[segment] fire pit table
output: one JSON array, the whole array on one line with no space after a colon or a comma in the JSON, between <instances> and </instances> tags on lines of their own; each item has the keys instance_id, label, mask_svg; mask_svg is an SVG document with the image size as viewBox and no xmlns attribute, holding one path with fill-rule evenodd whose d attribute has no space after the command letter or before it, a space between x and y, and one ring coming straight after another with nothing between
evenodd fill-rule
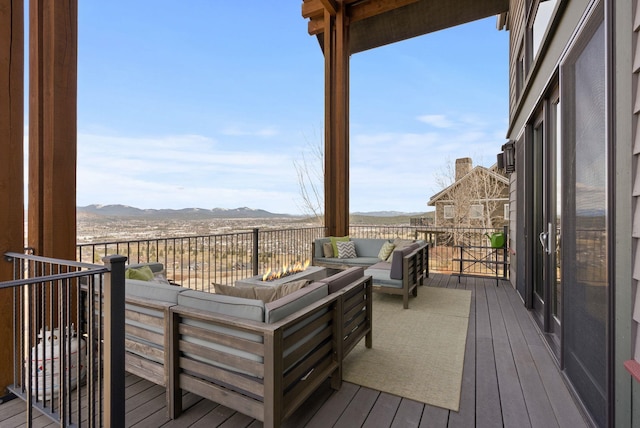
<instances>
[{"instance_id":1,"label":"fire pit table","mask_svg":"<svg viewBox=\"0 0 640 428\"><path fill-rule=\"evenodd\" d=\"M281 277L273 280L263 281L263 275L259 275L236 281L235 285L237 287L266 286L274 286L293 281L303 279L308 279L314 281L326 278L327 276L326 267L310 266L303 271Z\"/></svg>"}]
</instances>

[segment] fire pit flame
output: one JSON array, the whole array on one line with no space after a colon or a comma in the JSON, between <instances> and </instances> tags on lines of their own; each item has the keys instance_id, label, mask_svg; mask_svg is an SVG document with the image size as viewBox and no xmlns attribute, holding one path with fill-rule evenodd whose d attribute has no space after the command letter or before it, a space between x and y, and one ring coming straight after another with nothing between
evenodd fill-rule
<instances>
[{"instance_id":1,"label":"fire pit flame","mask_svg":"<svg viewBox=\"0 0 640 428\"><path fill-rule=\"evenodd\" d=\"M294 264L288 266L284 265L280 270L272 271L270 268L262 277L262 281L271 281L290 275L304 271L310 264L310 260L307 259L304 263L298 262Z\"/></svg>"}]
</instances>

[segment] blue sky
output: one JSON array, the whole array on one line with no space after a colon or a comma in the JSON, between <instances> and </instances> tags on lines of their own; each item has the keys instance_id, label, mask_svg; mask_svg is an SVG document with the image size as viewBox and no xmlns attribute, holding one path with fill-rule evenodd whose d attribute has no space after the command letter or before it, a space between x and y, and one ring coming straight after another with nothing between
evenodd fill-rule
<instances>
[{"instance_id":1,"label":"blue sky","mask_svg":"<svg viewBox=\"0 0 640 428\"><path fill-rule=\"evenodd\" d=\"M232 208L245 206L294 215L303 212L294 163L305 153L308 163L320 163L308 152L323 141L324 95L323 56L315 37L309 36L299 1L213 2L209 0L192 0L185 2L115 1L79 3L78 114L78 204L122 204L145 208ZM350 131L350 210L425 212L429 197L440 190L434 179L448 163L459 157L473 157L474 164L491 165L505 140L508 117L508 32L497 31L493 17L351 56Z\"/></svg>"}]
</instances>

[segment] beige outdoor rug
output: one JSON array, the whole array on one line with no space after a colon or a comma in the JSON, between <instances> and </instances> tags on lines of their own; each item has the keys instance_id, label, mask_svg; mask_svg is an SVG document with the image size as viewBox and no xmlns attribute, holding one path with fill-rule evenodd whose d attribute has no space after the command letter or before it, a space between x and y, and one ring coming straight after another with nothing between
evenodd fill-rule
<instances>
[{"instance_id":1,"label":"beige outdoor rug","mask_svg":"<svg viewBox=\"0 0 640 428\"><path fill-rule=\"evenodd\" d=\"M344 364L343 379L349 382L432 405L458 411L459 405L471 294L470 290L444 289L423 286L419 288L417 298L410 297L409 310L402 309L402 297L375 293L373 297L373 348L366 349L363 339L347 357Z\"/></svg>"}]
</instances>

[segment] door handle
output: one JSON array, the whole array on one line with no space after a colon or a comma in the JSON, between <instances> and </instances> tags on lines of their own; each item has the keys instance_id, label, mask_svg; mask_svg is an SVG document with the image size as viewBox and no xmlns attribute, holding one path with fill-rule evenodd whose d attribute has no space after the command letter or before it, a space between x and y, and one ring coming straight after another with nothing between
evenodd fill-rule
<instances>
[{"instance_id":1,"label":"door handle","mask_svg":"<svg viewBox=\"0 0 640 428\"><path fill-rule=\"evenodd\" d=\"M541 232L539 235L539 239L544 251L548 253L548 248L547 244L548 238L548 233L546 232Z\"/></svg>"},{"instance_id":2,"label":"door handle","mask_svg":"<svg viewBox=\"0 0 640 428\"><path fill-rule=\"evenodd\" d=\"M551 243L551 238L553 231L553 227L552 223L548 223L547 231L545 232L541 232L539 235L539 239L542 245L544 251L548 254L552 254Z\"/></svg>"}]
</instances>

